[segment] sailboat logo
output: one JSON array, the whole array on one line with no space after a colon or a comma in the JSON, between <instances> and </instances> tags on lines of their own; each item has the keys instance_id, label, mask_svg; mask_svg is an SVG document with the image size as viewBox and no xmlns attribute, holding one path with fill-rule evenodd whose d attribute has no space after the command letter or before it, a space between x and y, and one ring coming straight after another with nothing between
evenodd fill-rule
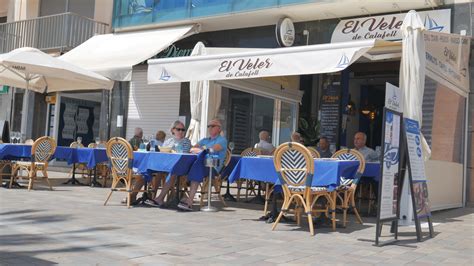
<instances>
[{"instance_id":1,"label":"sailboat logo","mask_svg":"<svg viewBox=\"0 0 474 266\"><path fill-rule=\"evenodd\" d=\"M164 67L161 73L161 75L159 79L159 80L168 81L171 77L168 73Z\"/></svg>"},{"instance_id":2,"label":"sailboat logo","mask_svg":"<svg viewBox=\"0 0 474 266\"><path fill-rule=\"evenodd\" d=\"M340 59L336 67L337 68L346 68L349 64L349 59L345 54L344 52Z\"/></svg>"},{"instance_id":3,"label":"sailboat logo","mask_svg":"<svg viewBox=\"0 0 474 266\"><path fill-rule=\"evenodd\" d=\"M444 26L442 26L438 25L438 23L428 15L425 18L424 24L425 28L426 28L431 31L435 31L440 32L444 29Z\"/></svg>"}]
</instances>

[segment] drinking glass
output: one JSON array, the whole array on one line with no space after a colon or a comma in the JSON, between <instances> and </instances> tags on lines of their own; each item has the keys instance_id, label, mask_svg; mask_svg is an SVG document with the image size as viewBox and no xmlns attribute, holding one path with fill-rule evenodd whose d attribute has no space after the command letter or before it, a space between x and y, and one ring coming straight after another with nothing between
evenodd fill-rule
<instances>
[{"instance_id":1,"label":"drinking glass","mask_svg":"<svg viewBox=\"0 0 474 266\"><path fill-rule=\"evenodd\" d=\"M145 151L146 150L150 141L151 140L147 137L144 137L143 139L143 143L145 147Z\"/></svg>"},{"instance_id":2,"label":"drinking glass","mask_svg":"<svg viewBox=\"0 0 474 266\"><path fill-rule=\"evenodd\" d=\"M79 147L82 143L82 137L77 137L76 141Z\"/></svg>"},{"instance_id":3,"label":"drinking glass","mask_svg":"<svg viewBox=\"0 0 474 266\"><path fill-rule=\"evenodd\" d=\"M12 131L10 135L10 140L12 144L15 144L16 142L16 132L14 132Z\"/></svg>"},{"instance_id":4,"label":"drinking glass","mask_svg":"<svg viewBox=\"0 0 474 266\"><path fill-rule=\"evenodd\" d=\"M21 142L20 137L21 139L21 135L20 132L15 132L15 144L20 144Z\"/></svg>"},{"instance_id":5,"label":"drinking glass","mask_svg":"<svg viewBox=\"0 0 474 266\"><path fill-rule=\"evenodd\" d=\"M336 151L336 146L334 144L330 144L330 150L332 154L333 152L333 155Z\"/></svg>"},{"instance_id":6,"label":"drinking glass","mask_svg":"<svg viewBox=\"0 0 474 266\"><path fill-rule=\"evenodd\" d=\"M96 137L95 140L96 145L98 146L100 143L100 137Z\"/></svg>"},{"instance_id":7,"label":"drinking glass","mask_svg":"<svg viewBox=\"0 0 474 266\"><path fill-rule=\"evenodd\" d=\"M234 150L235 146L234 142L229 142L228 146L231 151L231 155L233 150Z\"/></svg>"}]
</instances>

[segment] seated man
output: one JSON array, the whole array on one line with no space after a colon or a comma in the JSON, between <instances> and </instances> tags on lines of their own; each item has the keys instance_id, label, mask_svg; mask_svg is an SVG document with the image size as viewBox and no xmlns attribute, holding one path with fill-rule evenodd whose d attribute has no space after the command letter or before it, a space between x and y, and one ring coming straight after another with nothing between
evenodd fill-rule
<instances>
[{"instance_id":1,"label":"seated man","mask_svg":"<svg viewBox=\"0 0 474 266\"><path fill-rule=\"evenodd\" d=\"M268 143L269 137L269 132L267 131L262 131L259 133L259 137L260 141L257 143L256 143L254 147L260 149L262 152L262 154L269 155L270 155L275 148L274 147L269 141Z\"/></svg>"},{"instance_id":2,"label":"seated man","mask_svg":"<svg viewBox=\"0 0 474 266\"><path fill-rule=\"evenodd\" d=\"M376 152L372 149L366 146L367 135L365 133L361 132L357 132L354 136L354 148L362 154L367 162L377 162L379 159Z\"/></svg>"},{"instance_id":3,"label":"seated man","mask_svg":"<svg viewBox=\"0 0 474 266\"><path fill-rule=\"evenodd\" d=\"M322 159L323 158L331 158L332 154L329 148L329 142L327 138L323 136L324 137L320 137L319 141L318 146L316 149L319 153Z\"/></svg>"},{"instance_id":4,"label":"seated man","mask_svg":"<svg viewBox=\"0 0 474 266\"><path fill-rule=\"evenodd\" d=\"M292 142L296 142L301 144L304 145L304 140L300 133L299 133L295 131L296 132L293 132L291 136L291 140Z\"/></svg>"},{"instance_id":5,"label":"seated man","mask_svg":"<svg viewBox=\"0 0 474 266\"><path fill-rule=\"evenodd\" d=\"M143 143L143 132L142 128L138 127L134 129L134 135L132 139L129 140L130 145L131 145L133 150L135 151L139 149L141 144Z\"/></svg>"},{"instance_id":6,"label":"seated man","mask_svg":"<svg viewBox=\"0 0 474 266\"><path fill-rule=\"evenodd\" d=\"M210 120L207 126L210 137L204 138L199 141L191 150L192 153L198 153L206 149L212 149L215 154L217 154L219 161L219 166L216 167L216 171L218 172L222 169L224 162L226 154L227 146L227 142L226 138L220 135L222 126L220 120L216 119ZM199 182L191 181L189 196L186 200L179 203L178 208L188 211L192 211L193 200L199 186Z\"/></svg>"},{"instance_id":7,"label":"seated man","mask_svg":"<svg viewBox=\"0 0 474 266\"><path fill-rule=\"evenodd\" d=\"M147 147L147 150L156 151L160 148L159 147L163 146L164 142L165 142L166 134L164 131L160 130L156 132L156 134L154 139L150 140L150 142ZM158 148L158 149L156 148L157 146Z\"/></svg>"}]
</instances>

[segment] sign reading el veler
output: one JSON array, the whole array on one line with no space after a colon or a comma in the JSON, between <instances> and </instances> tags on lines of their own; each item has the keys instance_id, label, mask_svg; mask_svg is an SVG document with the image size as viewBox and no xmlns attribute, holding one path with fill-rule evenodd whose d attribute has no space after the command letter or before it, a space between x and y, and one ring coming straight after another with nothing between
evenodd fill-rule
<instances>
[{"instance_id":1,"label":"sign reading el veler","mask_svg":"<svg viewBox=\"0 0 474 266\"><path fill-rule=\"evenodd\" d=\"M359 18L343 20L340 21L333 32L331 42L342 42L358 40L378 39L391 40L398 40L402 39L401 28L406 13L399 13L401 14L396 14ZM441 10L437 10L418 12L427 30L438 32L450 33L451 25L450 21L451 13L451 9L445 9Z\"/></svg>"},{"instance_id":2,"label":"sign reading el veler","mask_svg":"<svg viewBox=\"0 0 474 266\"><path fill-rule=\"evenodd\" d=\"M148 60L148 84L160 83L183 82L198 80L212 80L241 79L280 76L312 74L338 72L343 70L367 51L382 42L377 40L369 40L353 43L325 44L263 50L259 51L232 53L219 55L206 55Z\"/></svg>"}]
</instances>

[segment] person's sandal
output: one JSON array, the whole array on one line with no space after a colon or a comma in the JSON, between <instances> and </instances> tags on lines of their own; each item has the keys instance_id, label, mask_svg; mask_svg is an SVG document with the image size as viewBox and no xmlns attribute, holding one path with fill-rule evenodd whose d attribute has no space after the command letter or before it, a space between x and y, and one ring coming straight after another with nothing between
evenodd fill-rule
<instances>
[{"instance_id":1,"label":"person's sandal","mask_svg":"<svg viewBox=\"0 0 474 266\"><path fill-rule=\"evenodd\" d=\"M148 199L144 201L144 204L148 206L153 207L159 208L163 206L156 201L157 200L152 199Z\"/></svg>"},{"instance_id":2,"label":"person's sandal","mask_svg":"<svg viewBox=\"0 0 474 266\"><path fill-rule=\"evenodd\" d=\"M191 211L193 210L191 205L190 207L187 203L181 202L180 202L177 207L181 210L186 211Z\"/></svg>"}]
</instances>

